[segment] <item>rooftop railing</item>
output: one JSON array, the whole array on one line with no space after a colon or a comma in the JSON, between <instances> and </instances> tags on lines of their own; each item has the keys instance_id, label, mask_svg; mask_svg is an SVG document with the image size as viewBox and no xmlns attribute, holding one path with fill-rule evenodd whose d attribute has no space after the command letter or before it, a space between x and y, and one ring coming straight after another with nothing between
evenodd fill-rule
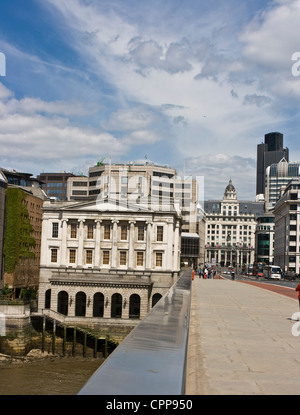
<instances>
[{"instance_id":1,"label":"rooftop railing","mask_svg":"<svg viewBox=\"0 0 300 415\"><path fill-rule=\"evenodd\" d=\"M151 310L143 320L131 332L92 376L80 391L78 395L183 395L185 391L185 379L191 296L191 289L192 271L188 269Z\"/></svg>"}]
</instances>

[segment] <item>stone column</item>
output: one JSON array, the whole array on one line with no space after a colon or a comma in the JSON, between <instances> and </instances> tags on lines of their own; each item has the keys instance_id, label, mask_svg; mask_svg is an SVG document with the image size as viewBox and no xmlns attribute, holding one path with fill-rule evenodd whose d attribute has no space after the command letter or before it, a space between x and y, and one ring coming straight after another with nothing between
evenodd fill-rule
<instances>
[{"instance_id":1,"label":"stone column","mask_svg":"<svg viewBox=\"0 0 300 415\"><path fill-rule=\"evenodd\" d=\"M40 264L43 266L48 266L48 263L50 263L50 252L47 242L47 239L49 231L49 225L50 221L45 219L42 222L42 232L41 247L41 251ZM46 256L48 256L49 254L49 257Z\"/></svg>"},{"instance_id":2,"label":"stone column","mask_svg":"<svg viewBox=\"0 0 300 415\"><path fill-rule=\"evenodd\" d=\"M96 268L101 267L100 264L100 250L101 228L101 224L102 220L96 220L96 225L95 244L95 263L94 265Z\"/></svg>"},{"instance_id":3,"label":"stone column","mask_svg":"<svg viewBox=\"0 0 300 415\"><path fill-rule=\"evenodd\" d=\"M135 224L136 222L132 220L130 221L129 222L130 226L129 237L129 243L128 262L128 268L133 270L135 261L134 254L134 238Z\"/></svg>"},{"instance_id":4,"label":"stone column","mask_svg":"<svg viewBox=\"0 0 300 415\"><path fill-rule=\"evenodd\" d=\"M60 262L61 266L66 267L67 263L67 221L69 220L65 219L62 219L62 230L61 249L61 260Z\"/></svg>"},{"instance_id":5,"label":"stone column","mask_svg":"<svg viewBox=\"0 0 300 415\"><path fill-rule=\"evenodd\" d=\"M113 226L112 235L112 253L111 264L112 268L116 268L117 266L117 242L118 240L117 235L118 225L119 221L115 219L112 222Z\"/></svg>"},{"instance_id":6,"label":"stone column","mask_svg":"<svg viewBox=\"0 0 300 415\"><path fill-rule=\"evenodd\" d=\"M82 267L83 265L83 250L84 232L84 224L85 220L81 219L79 221L78 241L78 251L77 266Z\"/></svg>"},{"instance_id":7,"label":"stone column","mask_svg":"<svg viewBox=\"0 0 300 415\"><path fill-rule=\"evenodd\" d=\"M153 223L152 222L148 222L146 223L147 227L146 244L146 260L145 258L146 264L146 269L151 269L152 251L152 227Z\"/></svg>"},{"instance_id":8,"label":"stone column","mask_svg":"<svg viewBox=\"0 0 300 415\"><path fill-rule=\"evenodd\" d=\"M179 244L179 221L176 221L175 230L174 241L174 245L173 264L173 270L175 270L175 271L180 269L179 263L180 259L180 253L181 247Z\"/></svg>"},{"instance_id":9,"label":"stone column","mask_svg":"<svg viewBox=\"0 0 300 415\"><path fill-rule=\"evenodd\" d=\"M173 223L168 223L167 226L167 248L166 257L167 255L166 262L166 269L168 270L172 270L173 243L173 232L174 230Z\"/></svg>"}]
</instances>

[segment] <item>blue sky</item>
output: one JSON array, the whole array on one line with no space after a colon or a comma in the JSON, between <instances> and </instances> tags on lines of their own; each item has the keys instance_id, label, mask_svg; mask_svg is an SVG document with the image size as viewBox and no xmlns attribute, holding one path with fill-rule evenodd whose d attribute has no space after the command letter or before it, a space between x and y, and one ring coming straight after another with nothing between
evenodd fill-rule
<instances>
[{"instance_id":1,"label":"blue sky","mask_svg":"<svg viewBox=\"0 0 300 415\"><path fill-rule=\"evenodd\" d=\"M143 0L2 0L0 7L0 51L6 56L6 76L0 77L0 166L32 173L66 171L84 174L103 157L114 162L146 159L176 168L179 175L204 176L204 199L220 199L230 178L235 186L239 199L253 200L255 196L257 144L262 142L266 133L276 130L284 134L284 146L290 148L290 161L300 161L299 130L300 77L292 76L293 52L300 51L300 0L259 1Z\"/></svg>"}]
</instances>

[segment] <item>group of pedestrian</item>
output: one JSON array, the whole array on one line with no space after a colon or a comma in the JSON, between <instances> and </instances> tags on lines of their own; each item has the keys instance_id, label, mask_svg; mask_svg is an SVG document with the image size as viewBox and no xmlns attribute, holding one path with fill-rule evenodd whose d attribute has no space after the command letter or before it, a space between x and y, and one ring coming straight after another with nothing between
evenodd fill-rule
<instances>
[{"instance_id":1,"label":"group of pedestrian","mask_svg":"<svg viewBox=\"0 0 300 415\"><path fill-rule=\"evenodd\" d=\"M206 266L202 268L201 267L199 268L198 273L199 278L208 279L212 279L214 278L216 274L216 270L215 269L211 267L206 267Z\"/></svg>"}]
</instances>

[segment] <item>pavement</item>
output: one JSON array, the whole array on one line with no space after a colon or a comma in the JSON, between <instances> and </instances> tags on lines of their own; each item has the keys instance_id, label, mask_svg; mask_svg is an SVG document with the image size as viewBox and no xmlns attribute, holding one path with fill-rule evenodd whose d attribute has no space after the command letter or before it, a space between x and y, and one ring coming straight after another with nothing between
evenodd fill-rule
<instances>
[{"instance_id":1,"label":"pavement","mask_svg":"<svg viewBox=\"0 0 300 415\"><path fill-rule=\"evenodd\" d=\"M196 278L192 283L192 292L186 382L186 395L300 395L300 323L295 320L294 313L299 312L297 293L293 290L289 290L292 295L288 296L279 291L268 290L256 284L246 283L224 279L202 279Z\"/></svg>"}]
</instances>

